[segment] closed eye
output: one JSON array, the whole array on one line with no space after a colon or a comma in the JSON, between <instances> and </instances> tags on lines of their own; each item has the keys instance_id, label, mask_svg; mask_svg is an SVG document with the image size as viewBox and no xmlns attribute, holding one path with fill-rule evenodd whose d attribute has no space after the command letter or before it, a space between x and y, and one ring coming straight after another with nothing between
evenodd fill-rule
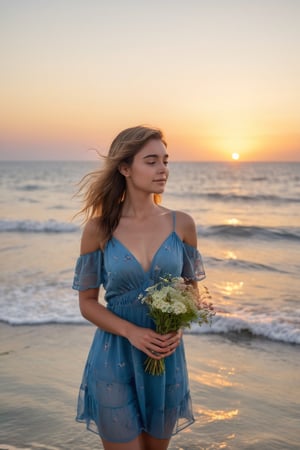
<instances>
[{"instance_id":1,"label":"closed eye","mask_svg":"<svg viewBox=\"0 0 300 450\"><path fill-rule=\"evenodd\" d=\"M155 165L158 161L147 161L146 164L151 165ZM166 166L168 166L168 160L166 160L162 163Z\"/></svg>"},{"instance_id":2,"label":"closed eye","mask_svg":"<svg viewBox=\"0 0 300 450\"><path fill-rule=\"evenodd\" d=\"M160 156L156 154L149 154L145 156L144 159L148 165L153 165L158 162L162 160L163 158L163 163L166 167L168 164L168 157L169 155L167 154Z\"/></svg>"}]
</instances>

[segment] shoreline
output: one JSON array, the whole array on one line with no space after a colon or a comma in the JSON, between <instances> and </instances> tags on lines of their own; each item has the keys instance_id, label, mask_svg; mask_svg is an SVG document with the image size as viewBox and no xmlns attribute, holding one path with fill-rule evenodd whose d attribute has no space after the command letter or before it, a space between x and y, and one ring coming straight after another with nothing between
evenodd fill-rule
<instances>
[{"instance_id":1,"label":"shoreline","mask_svg":"<svg viewBox=\"0 0 300 450\"><path fill-rule=\"evenodd\" d=\"M171 439L170 450L226 449L235 450L249 449L254 450L295 450L299 448L299 408L300 388L298 378L300 366L298 345L281 343L264 339L237 335L185 334L184 338L193 404L196 423ZM96 328L89 324L63 324L11 325L0 323L0 379L2 396L0 408L1 425L0 434L0 449L25 449L73 450L102 449L98 436L85 430L85 426L75 422L75 412L77 395L86 358Z\"/></svg>"}]
</instances>

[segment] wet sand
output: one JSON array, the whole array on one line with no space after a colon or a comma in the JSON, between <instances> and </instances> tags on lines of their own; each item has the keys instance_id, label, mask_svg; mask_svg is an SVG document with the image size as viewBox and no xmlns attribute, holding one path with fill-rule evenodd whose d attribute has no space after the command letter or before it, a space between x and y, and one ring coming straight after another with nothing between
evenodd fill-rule
<instances>
[{"instance_id":1,"label":"wet sand","mask_svg":"<svg viewBox=\"0 0 300 450\"><path fill-rule=\"evenodd\" d=\"M300 377L300 359L299 346L284 344L258 339L245 335L184 335L190 378L190 382L196 423L173 438L169 450L207 450L220 449L295 450L300 448ZM85 430L85 426L74 421L77 394L84 364L95 328L89 325L67 325L11 326L1 323L0 328L0 385L1 391L0 414L0 449L53 450L92 450L103 449L98 436Z\"/></svg>"}]
</instances>

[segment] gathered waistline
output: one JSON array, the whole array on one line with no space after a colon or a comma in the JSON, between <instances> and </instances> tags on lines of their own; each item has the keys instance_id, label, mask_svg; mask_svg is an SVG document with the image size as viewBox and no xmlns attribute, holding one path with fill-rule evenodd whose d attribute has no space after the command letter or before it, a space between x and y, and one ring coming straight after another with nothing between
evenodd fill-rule
<instances>
[{"instance_id":1,"label":"gathered waistline","mask_svg":"<svg viewBox=\"0 0 300 450\"><path fill-rule=\"evenodd\" d=\"M113 297L108 300L107 301L107 306L109 309L113 308L117 306L125 306L132 307L132 306L136 307L140 306L145 307L145 303L142 302L142 296L146 294L143 290L139 289L135 290L134 290L126 292L126 294L121 295Z\"/></svg>"},{"instance_id":2,"label":"gathered waistline","mask_svg":"<svg viewBox=\"0 0 300 450\"><path fill-rule=\"evenodd\" d=\"M107 308L110 309L114 309L114 308L119 306L126 307L144 307L147 305L146 304L141 302L141 300L133 299L134 300L130 299L126 298L128 299L121 299L115 300L117 299L112 299L108 302L107 303Z\"/></svg>"}]
</instances>

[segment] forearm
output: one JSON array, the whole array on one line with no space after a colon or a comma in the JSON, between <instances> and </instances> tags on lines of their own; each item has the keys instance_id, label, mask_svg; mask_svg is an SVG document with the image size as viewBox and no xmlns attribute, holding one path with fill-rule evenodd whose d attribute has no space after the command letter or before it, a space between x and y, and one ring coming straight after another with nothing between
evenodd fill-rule
<instances>
[{"instance_id":1,"label":"forearm","mask_svg":"<svg viewBox=\"0 0 300 450\"><path fill-rule=\"evenodd\" d=\"M181 335L173 332L163 335L159 334L150 328L146 328L138 326L118 316L109 310L104 306L98 303L98 290L94 289L79 292L79 302L81 313L86 319L104 331L126 338L133 346L155 359L160 359L171 354L176 348L180 342Z\"/></svg>"},{"instance_id":2,"label":"forearm","mask_svg":"<svg viewBox=\"0 0 300 450\"><path fill-rule=\"evenodd\" d=\"M109 310L104 306L98 303L96 299L92 297L90 298L83 298L79 294L79 304L81 313L84 318L95 325L99 328L110 333L118 335L123 337L128 338L130 334L136 326L128 321L119 317Z\"/></svg>"}]
</instances>

